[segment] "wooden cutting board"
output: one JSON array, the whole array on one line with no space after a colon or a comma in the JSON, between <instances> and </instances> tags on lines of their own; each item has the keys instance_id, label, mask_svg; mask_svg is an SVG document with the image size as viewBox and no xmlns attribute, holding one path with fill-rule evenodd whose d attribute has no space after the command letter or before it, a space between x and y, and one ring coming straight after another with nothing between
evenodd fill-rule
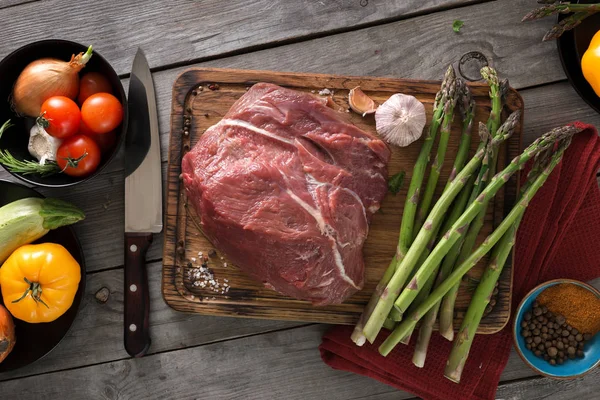
<instances>
[{"instance_id":1,"label":"wooden cutting board","mask_svg":"<svg viewBox=\"0 0 600 400\"><path fill-rule=\"evenodd\" d=\"M421 147L421 140L405 148L393 147L389 170L390 176L402 170L407 172L404 187L398 195L387 194L378 213L374 215L364 249L366 276L364 288L341 305L319 307L281 295L252 280L217 251L199 230L198 217L192 207L188 207L185 191L180 178L182 156L195 144L206 129L219 121L239 97L256 82L269 82L298 90L318 94L325 88L332 92L334 107L342 111L356 126L375 134L374 116L362 117L352 112L346 113L348 90L358 86L380 104L397 92L413 95L424 103L430 120L434 97L439 88L439 82L383 78L218 69L190 69L181 74L174 84L173 93L169 152L162 290L165 301L175 310L211 315L305 321L339 324L351 324L355 322L395 252L404 201L413 166ZM501 329L509 320L512 279L512 269L510 265L505 268L499 283L499 289L493 309L481 322L478 333L494 333ZM491 204L480 240L484 238L502 218L514 201L517 183L515 177ZM458 325L467 308L477 279L485 265L484 261L469 273L470 278L463 281L456 304ZM194 285L193 273L200 267L201 259L210 253L208 264L220 286L218 292ZM447 180L458 145L460 133L460 124L457 116L453 128L443 171L439 183L438 193ZM487 120L490 108L487 85L473 84L472 88L477 104L475 123ZM500 160L501 166L520 152L522 120L514 135L501 150ZM507 94L504 118L511 111L523 108L523 100L516 91L512 90ZM472 145L472 153L479 143L476 131ZM223 293L224 284L230 285L228 291Z\"/></svg>"}]
</instances>

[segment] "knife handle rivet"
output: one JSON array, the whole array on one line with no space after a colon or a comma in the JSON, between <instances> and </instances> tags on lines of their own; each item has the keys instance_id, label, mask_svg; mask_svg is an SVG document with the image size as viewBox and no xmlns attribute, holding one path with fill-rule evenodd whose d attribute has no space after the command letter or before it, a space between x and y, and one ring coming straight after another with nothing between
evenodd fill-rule
<instances>
[{"instance_id":1,"label":"knife handle rivet","mask_svg":"<svg viewBox=\"0 0 600 400\"><path fill-rule=\"evenodd\" d=\"M129 327L129 329L131 332L135 332L137 330L137 326L135 324L131 324Z\"/></svg>"},{"instance_id":2,"label":"knife handle rivet","mask_svg":"<svg viewBox=\"0 0 600 400\"><path fill-rule=\"evenodd\" d=\"M137 286L134 284L130 285L130 288L129 288L131 292L136 292L137 290Z\"/></svg>"},{"instance_id":3,"label":"knife handle rivet","mask_svg":"<svg viewBox=\"0 0 600 400\"><path fill-rule=\"evenodd\" d=\"M135 253L137 250L137 246L134 244L133 243L130 247L130 252Z\"/></svg>"}]
</instances>

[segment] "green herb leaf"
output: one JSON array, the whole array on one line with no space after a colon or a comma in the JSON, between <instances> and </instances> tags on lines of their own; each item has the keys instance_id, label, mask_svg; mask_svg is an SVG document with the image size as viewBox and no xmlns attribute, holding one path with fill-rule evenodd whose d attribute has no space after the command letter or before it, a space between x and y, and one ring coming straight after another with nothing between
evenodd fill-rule
<instances>
[{"instance_id":1,"label":"green herb leaf","mask_svg":"<svg viewBox=\"0 0 600 400\"><path fill-rule=\"evenodd\" d=\"M397 195L402 187L403 185L404 180L405 176L405 173L406 172L402 171L398 173L389 178L388 183L388 190L395 195Z\"/></svg>"},{"instance_id":2,"label":"green herb leaf","mask_svg":"<svg viewBox=\"0 0 600 400\"><path fill-rule=\"evenodd\" d=\"M0 138L1 138L5 131L9 128L13 126L14 126L11 122L11 121L9 118L0 128Z\"/></svg>"},{"instance_id":3,"label":"green herb leaf","mask_svg":"<svg viewBox=\"0 0 600 400\"><path fill-rule=\"evenodd\" d=\"M464 22L460 20L455 20L452 25L452 28L454 32L458 33L464 24Z\"/></svg>"},{"instance_id":4,"label":"green herb leaf","mask_svg":"<svg viewBox=\"0 0 600 400\"><path fill-rule=\"evenodd\" d=\"M61 172L61 170L55 162L48 161L43 165L41 165L37 162L26 160L18 160L7 150L0 150L0 164L4 165L9 171L25 175L32 174L39 174L42 176L46 176Z\"/></svg>"}]
</instances>

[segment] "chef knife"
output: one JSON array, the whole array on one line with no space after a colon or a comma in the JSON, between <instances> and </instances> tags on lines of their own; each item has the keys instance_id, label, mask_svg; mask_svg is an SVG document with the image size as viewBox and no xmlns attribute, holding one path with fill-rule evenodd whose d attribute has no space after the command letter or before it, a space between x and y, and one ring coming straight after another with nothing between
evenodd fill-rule
<instances>
[{"instance_id":1,"label":"chef knife","mask_svg":"<svg viewBox=\"0 0 600 400\"><path fill-rule=\"evenodd\" d=\"M163 227L162 202L161 162L157 110L152 76L146 59L142 50L138 49L134 59L130 80L128 101L129 125L125 145L125 239L124 338L125 349L132 356L141 358L148 350L150 345L149 326L149 292L145 261L147 251L153 239L153 234L161 232Z\"/></svg>"}]
</instances>

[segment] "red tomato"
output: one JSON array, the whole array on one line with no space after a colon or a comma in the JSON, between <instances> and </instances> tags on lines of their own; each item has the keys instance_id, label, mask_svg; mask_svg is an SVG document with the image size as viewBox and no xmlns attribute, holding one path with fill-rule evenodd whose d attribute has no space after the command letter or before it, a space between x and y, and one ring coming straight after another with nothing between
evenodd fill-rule
<instances>
[{"instance_id":1,"label":"red tomato","mask_svg":"<svg viewBox=\"0 0 600 400\"><path fill-rule=\"evenodd\" d=\"M90 129L84 121L85 120L81 119L80 126L80 128L78 132L79 134L87 136L95 135L96 133Z\"/></svg>"},{"instance_id":2,"label":"red tomato","mask_svg":"<svg viewBox=\"0 0 600 400\"><path fill-rule=\"evenodd\" d=\"M110 82L102 74L95 72L88 72L82 76L80 80L78 100L78 104L83 104L85 100L89 97L94 94L103 92L108 93L112 93L112 88Z\"/></svg>"},{"instance_id":3,"label":"red tomato","mask_svg":"<svg viewBox=\"0 0 600 400\"><path fill-rule=\"evenodd\" d=\"M81 111L82 118L92 131L100 134L109 132L118 127L122 120L123 116L123 107L115 96L107 93L98 93L91 96L83 103Z\"/></svg>"},{"instance_id":4,"label":"red tomato","mask_svg":"<svg viewBox=\"0 0 600 400\"><path fill-rule=\"evenodd\" d=\"M95 141L100 148L103 154L110 152L114 147L116 143L117 139L116 131L112 131L105 134L89 134L88 137Z\"/></svg>"},{"instance_id":5,"label":"red tomato","mask_svg":"<svg viewBox=\"0 0 600 400\"><path fill-rule=\"evenodd\" d=\"M101 156L100 148L93 140L86 136L82 135L75 135L65 140L58 149L56 158L56 162L63 172L70 176L79 177L87 176L96 170L100 162Z\"/></svg>"},{"instance_id":6,"label":"red tomato","mask_svg":"<svg viewBox=\"0 0 600 400\"><path fill-rule=\"evenodd\" d=\"M54 137L62 139L67 138L77 133L80 127L81 113L76 103L72 100L64 96L53 96L48 99L42 104L41 111L41 122L47 132Z\"/></svg>"}]
</instances>

